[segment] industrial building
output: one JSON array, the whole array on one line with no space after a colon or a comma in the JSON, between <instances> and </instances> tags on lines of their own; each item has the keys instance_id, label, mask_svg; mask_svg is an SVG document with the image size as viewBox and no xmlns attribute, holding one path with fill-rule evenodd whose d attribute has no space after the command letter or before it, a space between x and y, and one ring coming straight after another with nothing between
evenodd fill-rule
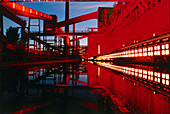
<instances>
[{"instance_id":1,"label":"industrial building","mask_svg":"<svg viewBox=\"0 0 170 114\"><path fill-rule=\"evenodd\" d=\"M0 89L0 113L4 114L7 113L17 114L28 113L43 113L48 114L52 113L79 114L84 113L105 114L110 113L121 114L170 114L170 68L170 0L1 0L0 3ZM65 21L60 21L58 15L44 13L35 9L26 6L22 3L51 3L56 2L64 2L65 6ZM97 11L92 12L75 17L70 18L70 3L90 3L92 2L113 2L112 7L98 7ZM97 26L92 28L87 25L87 30L76 30L77 23L88 21L94 19L97 21ZM4 16L20 26L9 28L5 31ZM87 45L81 45L80 40L87 39Z\"/></svg>"}]
</instances>

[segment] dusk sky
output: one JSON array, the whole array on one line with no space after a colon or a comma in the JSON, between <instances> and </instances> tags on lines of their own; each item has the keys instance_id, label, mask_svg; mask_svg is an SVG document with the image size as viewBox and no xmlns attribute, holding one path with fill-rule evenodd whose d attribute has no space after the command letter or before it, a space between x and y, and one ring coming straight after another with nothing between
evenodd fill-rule
<instances>
[{"instance_id":1,"label":"dusk sky","mask_svg":"<svg viewBox=\"0 0 170 114\"><path fill-rule=\"evenodd\" d=\"M42 12L48 14L52 15L56 15L58 18L58 20L59 22L64 20L65 18L65 3L63 2L56 2L52 3L48 2L50 3L19 3L21 4L34 9ZM70 5L70 18L76 17L82 15L92 12L97 11L98 9L98 7L113 7L114 2L89 2L91 3L83 2L71 2ZM76 30L84 30L88 28L96 28L97 26L97 21L96 19L92 19L84 22L78 23L76 25ZM4 17L4 31L5 33L6 29L10 27L11 26L15 27L20 26L15 23ZM86 45L87 43L87 39L84 39L80 41L82 45ZM70 31L72 31L72 25L70 25ZM27 20L28 19L27 17L23 17L23 19ZM43 25L43 21L41 21L41 25ZM41 32L43 30L42 26L41 28ZM33 21L32 23L37 23Z\"/></svg>"}]
</instances>

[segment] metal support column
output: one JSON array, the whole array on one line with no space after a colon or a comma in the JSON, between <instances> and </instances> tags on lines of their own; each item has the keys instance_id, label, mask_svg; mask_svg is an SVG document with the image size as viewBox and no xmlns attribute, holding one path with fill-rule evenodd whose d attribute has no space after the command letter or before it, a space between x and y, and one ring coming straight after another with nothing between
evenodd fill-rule
<instances>
[{"instance_id":1,"label":"metal support column","mask_svg":"<svg viewBox=\"0 0 170 114\"><path fill-rule=\"evenodd\" d=\"M0 11L0 38L2 41L3 37L3 16ZM1 4L0 6L1 8Z\"/></svg>"},{"instance_id":2,"label":"metal support column","mask_svg":"<svg viewBox=\"0 0 170 114\"><path fill-rule=\"evenodd\" d=\"M41 57L41 43L39 41L39 54ZM40 32L40 18L39 20L39 34ZM41 36L39 36L40 41L41 40Z\"/></svg>"},{"instance_id":3,"label":"metal support column","mask_svg":"<svg viewBox=\"0 0 170 114\"><path fill-rule=\"evenodd\" d=\"M73 36L73 45L75 48L75 36ZM75 33L75 24L73 24L73 33Z\"/></svg>"},{"instance_id":4,"label":"metal support column","mask_svg":"<svg viewBox=\"0 0 170 114\"><path fill-rule=\"evenodd\" d=\"M0 53L2 53L3 49L2 49L2 41L3 41L3 16L0 11ZM2 55L0 54L0 61L2 60ZM0 9L1 9L1 3L0 3ZM1 1L2 2L2 1Z\"/></svg>"},{"instance_id":5,"label":"metal support column","mask_svg":"<svg viewBox=\"0 0 170 114\"><path fill-rule=\"evenodd\" d=\"M27 44L28 55L30 55L30 19L29 17L28 26L28 46Z\"/></svg>"},{"instance_id":6,"label":"metal support column","mask_svg":"<svg viewBox=\"0 0 170 114\"><path fill-rule=\"evenodd\" d=\"M75 36L73 36L73 57L75 54ZM73 24L73 33L75 33L75 24Z\"/></svg>"},{"instance_id":7,"label":"metal support column","mask_svg":"<svg viewBox=\"0 0 170 114\"><path fill-rule=\"evenodd\" d=\"M64 46L65 44L64 48L64 52L65 54L64 53L65 57L68 57L69 53L69 47L70 41L69 40L69 36L65 36L67 37L64 37ZM69 0L67 0L65 7L65 20L68 20L69 18ZM69 33L69 25L66 25L65 28L65 32L68 33Z\"/></svg>"}]
</instances>

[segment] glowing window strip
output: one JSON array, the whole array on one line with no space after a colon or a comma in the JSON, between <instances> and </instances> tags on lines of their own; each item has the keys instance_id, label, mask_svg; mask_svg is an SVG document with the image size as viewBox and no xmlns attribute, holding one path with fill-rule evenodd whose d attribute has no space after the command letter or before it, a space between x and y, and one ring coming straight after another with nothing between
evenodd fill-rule
<instances>
[{"instance_id":1,"label":"glowing window strip","mask_svg":"<svg viewBox=\"0 0 170 114\"><path fill-rule=\"evenodd\" d=\"M25 11L25 7L23 5L23 11Z\"/></svg>"},{"instance_id":2,"label":"glowing window strip","mask_svg":"<svg viewBox=\"0 0 170 114\"><path fill-rule=\"evenodd\" d=\"M30 13L32 13L32 9L30 9Z\"/></svg>"},{"instance_id":3,"label":"glowing window strip","mask_svg":"<svg viewBox=\"0 0 170 114\"><path fill-rule=\"evenodd\" d=\"M134 57L151 56L155 55L157 56L164 55L168 55L170 54L169 49L169 44L164 44L162 45L157 45L153 47L149 47L137 49L133 50L134 49L130 50L129 50L121 52L111 54L102 56L100 57L102 58L98 57L97 56L98 60L101 60L101 58L104 59L108 60L112 58L125 58ZM162 48L162 51L160 51L160 48ZM154 47L154 51L153 53L153 49ZM142 51L143 49L143 53Z\"/></svg>"},{"instance_id":4,"label":"glowing window strip","mask_svg":"<svg viewBox=\"0 0 170 114\"><path fill-rule=\"evenodd\" d=\"M13 8L15 8L15 3L13 3Z\"/></svg>"},{"instance_id":5,"label":"glowing window strip","mask_svg":"<svg viewBox=\"0 0 170 114\"><path fill-rule=\"evenodd\" d=\"M162 77L162 83L168 85L169 85L169 74L162 73L162 75L160 72L146 71L148 70L137 69L129 67L118 66L116 65L112 65L108 63L99 63L101 62L97 63L101 66L103 66L117 71L125 73L129 75L135 76L139 77L138 76L142 78L150 80L155 81L161 83L160 80L161 82L161 75ZM154 80L153 79L153 75L154 73L154 78L155 76ZM148 76L147 74L148 72Z\"/></svg>"}]
</instances>

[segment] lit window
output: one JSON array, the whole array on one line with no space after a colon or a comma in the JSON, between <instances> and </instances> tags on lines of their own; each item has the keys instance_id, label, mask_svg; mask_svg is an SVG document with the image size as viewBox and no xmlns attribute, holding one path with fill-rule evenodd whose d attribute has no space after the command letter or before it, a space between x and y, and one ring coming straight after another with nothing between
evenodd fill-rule
<instances>
[{"instance_id":1,"label":"lit window","mask_svg":"<svg viewBox=\"0 0 170 114\"><path fill-rule=\"evenodd\" d=\"M139 53L139 56L142 56L142 53Z\"/></svg>"},{"instance_id":2,"label":"lit window","mask_svg":"<svg viewBox=\"0 0 170 114\"><path fill-rule=\"evenodd\" d=\"M162 78L165 78L165 74L163 72L162 74Z\"/></svg>"},{"instance_id":3,"label":"lit window","mask_svg":"<svg viewBox=\"0 0 170 114\"><path fill-rule=\"evenodd\" d=\"M160 73L158 73L158 77L160 77Z\"/></svg>"},{"instance_id":4,"label":"lit window","mask_svg":"<svg viewBox=\"0 0 170 114\"><path fill-rule=\"evenodd\" d=\"M135 76L138 76L138 73L135 73Z\"/></svg>"},{"instance_id":5,"label":"lit window","mask_svg":"<svg viewBox=\"0 0 170 114\"><path fill-rule=\"evenodd\" d=\"M142 70L139 70L139 73L142 73Z\"/></svg>"},{"instance_id":6,"label":"lit window","mask_svg":"<svg viewBox=\"0 0 170 114\"><path fill-rule=\"evenodd\" d=\"M163 79L162 78L162 83L165 84L165 80Z\"/></svg>"},{"instance_id":7,"label":"lit window","mask_svg":"<svg viewBox=\"0 0 170 114\"><path fill-rule=\"evenodd\" d=\"M166 44L166 49L169 49L169 44Z\"/></svg>"},{"instance_id":8,"label":"lit window","mask_svg":"<svg viewBox=\"0 0 170 114\"><path fill-rule=\"evenodd\" d=\"M143 48L143 51L147 51L147 48Z\"/></svg>"},{"instance_id":9,"label":"lit window","mask_svg":"<svg viewBox=\"0 0 170 114\"><path fill-rule=\"evenodd\" d=\"M164 50L162 50L162 55L166 55L166 51Z\"/></svg>"},{"instance_id":10,"label":"lit window","mask_svg":"<svg viewBox=\"0 0 170 114\"><path fill-rule=\"evenodd\" d=\"M135 72L138 72L138 69L135 69Z\"/></svg>"},{"instance_id":11,"label":"lit window","mask_svg":"<svg viewBox=\"0 0 170 114\"><path fill-rule=\"evenodd\" d=\"M98 45L98 54L100 54L100 45Z\"/></svg>"},{"instance_id":12,"label":"lit window","mask_svg":"<svg viewBox=\"0 0 170 114\"><path fill-rule=\"evenodd\" d=\"M164 54L169 55L169 50L166 50L166 53Z\"/></svg>"},{"instance_id":13,"label":"lit window","mask_svg":"<svg viewBox=\"0 0 170 114\"><path fill-rule=\"evenodd\" d=\"M139 49L139 52L142 52L142 49Z\"/></svg>"},{"instance_id":14,"label":"lit window","mask_svg":"<svg viewBox=\"0 0 170 114\"><path fill-rule=\"evenodd\" d=\"M169 79L169 74L166 74L166 79L170 80Z\"/></svg>"},{"instance_id":15,"label":"lit window","mask_svg":"<svg viewBox=\"0 0 170 114\"><path fill-rule=\"evenodd\" d=\"M158 78L158 82L160 83L160 78Z\"/></svg>"},{"instance_id":16,"label":"lit window","mask_svg":"<svg viewBox=\"0 0 170 114\"><path fill-rule=\"evenodd\" d=\"M132 68L131 71L134 71L134 68Z\"/></svg>"},{"instance_id":17,"label":"lit window","mask_svg":"<svg viewBox=\"0 0 170 114\"><path fill-rule=\"evenodd\" d=\"M169 80L166 80L166 85L169 85Z\"/></svg>"},{"instance_id":18,"label":"lit window","mask_svg":"<svg viewBox=\"0 0 170 114\"><path fill-rule=\"evenodd\" d=\"M147 79L147 75L143 75L144 78Z\"/></svg>"},{"instance_id":19,"label":"lit window","mask_svg":"<svg viewBox=\"0 0 170 114\"><path fill-rule=\"evenodd\" d=\"M142 71L144 72L142 73L147 74L147 71L145 70Z\"/></svg>"},{"instance_id":20,"label":"lit window","mask_svg":"<svg viewBox=\"0 0 170 114\"><path fill-rule=\"evenodd\" d=\"M32 13L32 9L30 9L30 13Z\"/></svg>"},{"instance_id":21,"label":"lit window","mask_svg":"<svg viewBox=\"0 0 170 114\"><path fill-rule=\"evenodd\" d=\"M15 8L15 3L13 3L13 8Z\"/></svg>"},{"instance_id":22,"label":"lit window","mask_svg":"<svg viewBox=\"0 0 170 114\"><path fill-rule=\"evenodd\" d=\"M138 57L138 54L136 52L135 57Z\"/></svg>"},{"instance_id":23,"label":"lit window","mask_svg":"<svg viewBox=\"0 0 170 114\"><path fill-rule=\"evenodd\" d=\"M143 56L147 56L147 53L143 53Z\"/></svg>"},{"instance_id":24,"label":"lit window","mask_svg":"<svg viewBox=\"0 0 170 114\"><path fill-rule=\"evenodd\" d=\"M150 73L152 72L148 71L148 75L152 74Z\"/></svg>"},{"instance_id":25,"label":"lit window","mask_svg":"<svg viewBox=\"0 0 170 114\"><path fill-rule=\"evenodd\" d=\"M156 72L155 71L154 76L158 76L158 73Z\"/></svg>"},{"instance_id":26,"label":"lit window","mask_svg":"<svg viewBox=\"0 0 170 114\"><path fill-rule=\"evenodd\" d=\"M150 76L148 76L149 81L150 80Z\"/></svg>"},{"instance_id":27,"label":"lit window","mask_svg":"<svg viewBox=\"0 0 170 114\"><path fill-rule=\"evenodd\" d=\"M131 72L131 75L134 75L134 72Z\"/></svg>"},{"instance_id":28,"label":"lit window","mask_svg":"<svg viewBox=\"0 0 170 114\"><path fill-rule=\"evenodd\" d=\"M160 55L160 51L156 51L155 50L154 55Z\"/></svg>"},{"instance_id":29,"label":"lit window","mask_svg":"<svg viewBox=\"0 0 170 114\"><path fill-rule=\"evenodd\" d=\"M162 45L162 49L165 49L165 45Z\"/></svg>"},{"instance_id":30,"label":"lit window","mask_svg":"<svg viewBox=\"0 0 170 114\"><path fill-rule=\"evenodd\" d=\"M148 51L153 51L153 47L148 47Z\"/></svg>"},{"instance_id":31,"label":"lit window","mask_svg":"<svg viewBox=\"0 0 170 114\"><path fill-rule=\"evenodd\" d=\"M25 7L23 5L23 11L25 11Z\"/></svg>"},{"instance_id":32,"label":"lit window","mask_svg":"<svg viewBox=\"0 0 170 114\"><path fill-rule=\"evenodd\" d=\"M151 52L148 52L148 56L151 56Z\"/></svg>"},{"instance_id":33,"label":"lit window","mask_svg":"<svg viewBox=\"0 0 170 114\"><path fill-rule=\"evenodd\" d=\"M142 77L142 74L139 74L139 77Z\"/></svg>"},{"instance_id":34,"label":"lit window","mask_svg":"<svg viewBox=\"0 0 170 114\"><path fill-rule=\"evenodd\" d=\"M160 46L154 46L154 50L160 50Z\"/></svg>"}]
</instances>

